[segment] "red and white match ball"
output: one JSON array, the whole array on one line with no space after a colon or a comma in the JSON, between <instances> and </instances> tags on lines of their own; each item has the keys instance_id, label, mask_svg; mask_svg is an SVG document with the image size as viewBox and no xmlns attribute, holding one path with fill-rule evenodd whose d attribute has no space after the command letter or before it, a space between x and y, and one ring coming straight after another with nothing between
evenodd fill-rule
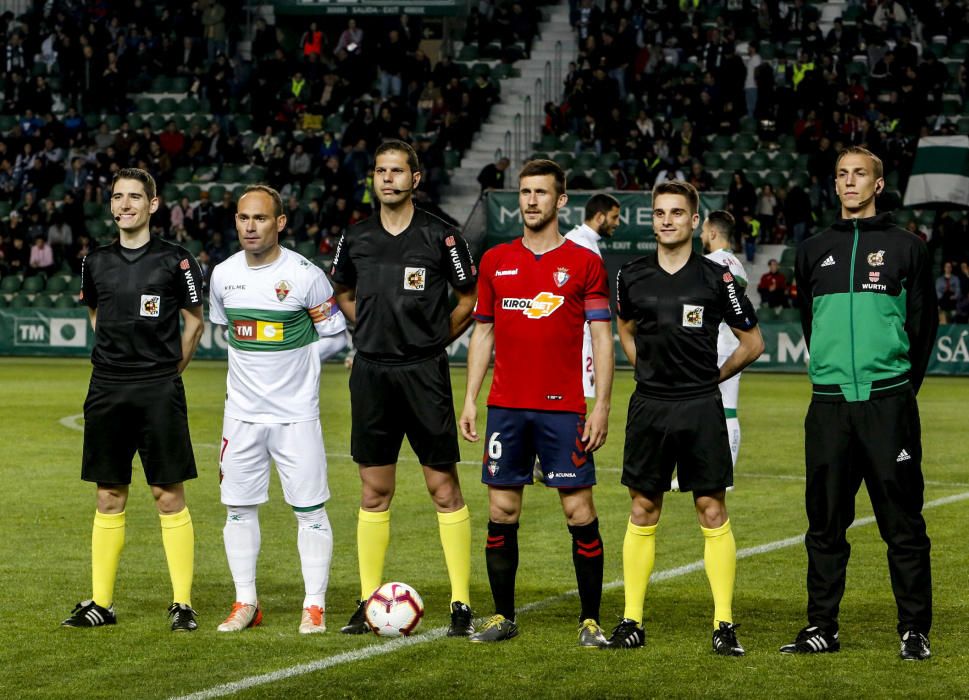
<instances>
[{"instance_id":1,"label":"red and white match ball","mask_svg":"<svg viewBox=\"0 0 969 700\"><path fill-rule=\"evenodd\" d=\"M424 607L421 597L413 588L406 584L398 582L390 582L382 585L371 595L367 602L365 611L367 623L374 633L383 637L391 637L408 636L416 630L424 614Z\"/></svg>"}]
</instances>

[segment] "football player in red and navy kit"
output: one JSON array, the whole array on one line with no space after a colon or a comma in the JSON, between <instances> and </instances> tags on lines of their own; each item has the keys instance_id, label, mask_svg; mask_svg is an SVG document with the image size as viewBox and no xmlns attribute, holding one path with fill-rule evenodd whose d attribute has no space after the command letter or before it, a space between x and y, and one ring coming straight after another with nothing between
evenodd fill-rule
<instances>
[{"instance_id":1,"label":"football player in red and navy kit","mask_svg":"<svg viewBox=\"0 0 969 700\"><path fill-rule=\"evenodd\" d=\"M591 488L596 483L593 454L606 440L614 361L606 271L598 255L562 237L558 227L558 212L567 202L562 168L550 160L537 160L527 163L520 173L519 202L524 224L524 237L489 249L482 258L479 274L479 296L473 317L477 323L469 346L467 391L459 426L465 440L476 442L476 401L494 349L495 367L489 399L482 479L489 488L490 514L486 552L486 561L496 612L470 640L477 642L501 641L518 635L515 619L515 580L518 562L517 532L524 485L532 483L532 471L536 456L540 459L546 486L558 489L573 542L573 557L581 605L579 645L598 647L606 642L598 623L603 571L603 547ZM580 370L585 321L591 321L597 398L588 420Z\"/></svg>"}]
</instances>

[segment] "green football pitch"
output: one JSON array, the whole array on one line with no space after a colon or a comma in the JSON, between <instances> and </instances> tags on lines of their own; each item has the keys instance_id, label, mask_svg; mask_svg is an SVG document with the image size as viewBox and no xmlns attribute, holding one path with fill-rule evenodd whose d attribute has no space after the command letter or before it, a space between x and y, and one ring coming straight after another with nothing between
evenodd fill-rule
<instances>
[{"instance_id":1,"label":"green football pitch","mask_svg":"<svg viewBox=\"0 0 969 700\"><path fill-rule=\"evenodd\" d=\"M556 495L540 486L528 489L520 533L521 564L518 576L520 638L495 646L444 638L449 593L434 513L412 452L405 445L400 463L385 579L406 581L422 594L428 612L416 636L397 641L339 635L358 594L355 534L359 489L357 471L349 456L349 412L346 370L327 365L321 384L321 411L328 454L332 500L327 504L336 541L327 604L328 634L297 635L302 593L293 516L283 502L274 476L270 502L260 510L263 535L258 579L264 625L235 635L214 631L231 606L233 591L222 545L217 462L225 378L224 362L194 362L184 376L200 477L186 487L197 539L194 603L200 615L200 631L177 636L167 630L166 610L171 594L154 505L138 469L128 507L128 530L116 591L117 626L92 630L62 629L58 625L77 601L90 595L90 535L95 489L79 480L81 411L90 369L86 360L0 359L3 496L0 562L4 622L0 625L0 689L4 698L326 697L827 697L963 697L969 684L969 549L962 537L969 503L965 421L969 381L930 377L920 395L925 453L926 518L933 545L935 612L931 661L915 664L900 661L885 553L863 488L860 493L841 623L842 652L810 658L785 657L776 652L804 623L803 419L809 395L805 376L747 373L741 384L742 444L736 486L727 500L740 554L734 612L747 657L719 658L710 649L712 603L702 564L703 542L688 495L669 494L657 537L657 560L646 603L647 647L618 653L575 647L578 609L568 535ZM629 497L618 481L625 408L633 384L630 372L618 373L609 441L596 457L599 476L596 498L606 551L603 627L611 628L623 613L621 550ZM486 490L479 481L481 446L463 443L460 472L473 520L472 605L479 617L492 612L483 554L487 517ZM464 369L452 370L456 394L463 395Z\"/></svg>"}]
</instances>

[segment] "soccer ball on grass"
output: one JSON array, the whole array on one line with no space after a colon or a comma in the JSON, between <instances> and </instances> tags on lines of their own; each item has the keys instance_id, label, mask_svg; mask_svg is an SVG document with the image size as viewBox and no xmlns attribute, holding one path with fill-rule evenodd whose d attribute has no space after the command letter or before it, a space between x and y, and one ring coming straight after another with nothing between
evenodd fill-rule
<instances>
[{"instance_id":1,"label":"soccer ball on grass","mask_svg":"<svg viewBox=\"0 0 969 700\"><path fill-rule=\"evenodd\" d=\"M368 599L365 610L366 622L375 634L384 637L408 636L416 630L424 614L424 607L421 597L412 587L400 582L389 582L380 586Z\"/></svg>"}]
</instances>

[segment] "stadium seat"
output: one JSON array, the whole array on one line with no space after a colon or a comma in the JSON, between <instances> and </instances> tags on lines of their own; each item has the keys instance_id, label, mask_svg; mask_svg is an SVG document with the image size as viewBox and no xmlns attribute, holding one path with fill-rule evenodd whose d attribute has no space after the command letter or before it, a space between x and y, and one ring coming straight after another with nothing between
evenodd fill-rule
<instances>
[{"instance_id":1,"label":"stadium seat","mask_svg":"<svg viewBox=\"0 0 969 700\"><path fill-rule=\"evenodd\" d=\"M6 297L7 296L0 294L0 308L5 308L8 306L8 302Z\"/></svg>"},{"instance_id":2,"label":"stadium seat","mask_svg":"<svg viewBox=\"0 0 969 700\"><path fill-rule=\"evenodd\" d=\"M724 168L731 171L745 170L747 166L747 159L742 153L732 152L725 159L724 164Z\"/></svg>"},{"instance_id":3,"label":"stadium seat","mask_svg":"<svg viewBox=\"0 0 969 700\"><path fill-rule=\"evenodd\" d=\"M796 258L796 247L792 246L787 246L782 252L779 262L780 266L794 266Z\"/></svg>"},{"instance_id":4,"label":"stadium seat","mask_svg":"<svg viewBox=\"0 0 969 700\"><path fill-rule=\"evenodd\" d=\"M771 167L776 170L790 170L794 167L796 162L793 154L782 150L775 155L771 163Z\"/></svg>"},{"instance_id":5,"label":"stadium seat","mask_svg":"<svg viewBox=\"0 0 969 700\"><path fill-rule=\"evenodd\" d=\"M186 76L178 76L172 78L170 82L169 91L175 93L187 93L190 86L190 78Z\"/></svg>"},{"instance_id":6,"label":"stadium seat","mask_svg":"<svg viewBox=\"0 0 969 700\"><path fill-rule=\"evenodd\" d=\"M29 295L23 292L20 292L13 295L10 299L9 306L12 308L29 308L31 305L31 299Z\"/></svg>"},{"instance_id":7,"label":"stadium seat","mask_svg":"<svg viewBox=\"0 0 969 700\"><path fill-rule=\"evenodd\" d=\"M552 160L558 164L563 170L568 170L572 169L575 159L571 153L563 152L557 152Z\"/></svg>"},{"instance_id":8,"label":"stadium seat","mask_svg":"<svg viewBox=\"0 0 969 700\"><path fill-rule=\"evenodd\" d=\"M153 98L143 97L136 100L136 110L143 115L154 113L156 110L156 103Z\"/></svg>"},{"instance_id":9,"label":"stadium seat","mask_svg":"<svg viewBox=\"0 0 969 700\"><path fill-rule=\"evenodd\" d=\"M166 93L172 90L171 80L167 76L159 75L152 80L151 88L151 92L156 93Z\"/></svg>"},{"instance_id":10,"label":"stadium seat","mask_svg":"<svg viewBox=\"0 0 969 700\"><path fill-rule=\"evenodd\" d=\"M308 259L312 259L318 250L315 242L311 240L307 240L298 244L296 250L300 254Z\"/></svg>"},{"instance_id":11,"label":"stadium seat","mask_svg":"<svg viewBox=\"0 0 969 700\"><path fill-rule=\"evenodd\" d=\"M67 285L65 291L75 295L80 292L82 283L82 279L80 275L75 275L68 280Z\"/></svg>"},{"instance_id":12,"label":"stadium seat","mask_svg":"<svg viewBox=\"0 0 969 700\"><path fill-rule=\"evenodd\" d=\"M46 277L42 274L37 274L25 278L21 286L21 291L28 293L37 293L44 290L46 283Z\"/></svg>"},{"instance_id":13,"label":"stadium seat","mask_svg":"<svg viewBox=\"0 0 969 700\"><path fill-rule=\"evenodd\" d=\"M593 152L580 152L575 159L572 167L576 169L576 170L585 171L591 170L597 167L599 163L599 157Z\"/></svg>"},{"instance_id":14,"label":"stadium seat","mask_svg":"<svg viewBox=\"0 0 969 700\"><path fill-rule=\"evenodd\" d=\"M603 168L607 168L621 160L621 157L619 153L615 151L610 151L603 153L599 159L599 166Z\"/></svg>"},{"instance_id":15,"label":"stadium seat","mask_svg":"<svg viewBox=\"0 0 969 700\"><path fill-rule=\"evenodd\" d=\"M591 181L594 189L605 189L614 188L615 184L615 179L609 171L600 168L594 171L591 176Z\"/></svg>"},{"instance_id":16,"label":"stadium seat","mask_svg":"<svg viewBox=\"0 0 969 700\"><path fill-rule=\"evenodd\" d=\"M165 201L170 202L174 202L178 200L179 196L179 192L177 187L170 183L165 185L162 189L162 193Z\"/></svg>"},{"instance_id":17,"label":"stadium seat","mask_svg":"<svg viewBox=\"0 0 969 700\"><path fill-rule=\"evenodd\" d=\"M237 114L232 117L232 122L235 128L238 133L244 133L250 131L251 129L252 120L250 116L242 114Z\"/></svg>"},{"instance_id":18,"label":"stadium seat","mask_svg":"<svg viewBox=\"0 0 969 700\"><path fill-rule=\"evenodd\" d=\"M216 184L209 187L208 191L210 200L215 203L221 202L226 191L226 187L220 184Z\"/></svg>"},{"instance_id":19,"label":"stadium seat","mask_svg":"<svg viewBox=\"0 0 969 700\"><path fill-rule=\"evenodd\" d=\"M745 115L740 119L740 126L742 133L756 135L758 125L757 120L752 117Z\"/></svg>"},{"instance_id":20,"label":"stadium seat","mask_svg":"<svg viewBox=\"0 0 969 700\"><path fill-rule=\"evenodd\" d=\"M180 188L180 196L187 196L192 203L200 199L201 189L199 186L192 184L184 185Z\"/></svg>"},{"instance_id":21,"label":"stadium seat","mask_svg":"<svg viewBox=\"0 0 969 700\"><path fill-rule=\"evenodd\" d=\"M10 201L6 200L0 200L0 219L4 219L8 217L12 209L12 205Z\"/></svg>"},{"instance_id":22,"label":"stadium seat","mask_svg":"<svg viewBox=\"0 0 969 700\"><path fill-rule=\"evenodd\" d=\"M732 172L728 170L723 170L715 177L714 189L718 191L728 191L732 182L733 176Z\"/></svg>"},{"instance_id":23,"label":"stadium seat","mask_svg":"<svg viewBox=\"0 0 969 700\"><path fill-rule=\"evenodd\" d=\"M563 136L560 142L559 148L572 152L574 152L577 142L578 144L579 139L577 135L573 133L568 133Z\"/></svg>"},{"instance_id":24,"label":"stadium seat","mask_svg":"<svg viewBox=\"0 0 969 700\"><path fill-rule=\"evenodd\" d=\"M172 177L174 184L180 184L192 182L192 169L186 166L180 166L174 170Z\"/></svg>"},{"instance_id":25,"label":"stadium seat","mask_svg":"<svg viewBox=\"0 0 969 700\"><path fill-rule=\"evenodd\" d=\"M50 294L43 293L36 293L30 303L31 308L51 308L53 305L53 300Z\"/></svg>"},{"instance_id":26,"label":"stadium seat","mask_svg":"<svg viewBox=\"0 0 969 700\"><path fill-rule=\"evenodd\" d=\"M554 151L560 149L560 140L558 136L554 134L543 134L542 139L536 144L537 150Z\"/></svg>"},{"instance_id":27,"label":"stadium seat","mask_svg":"<svg viewBox=\"0 0 969 700\"><path fill-rule=\"evenodd\" d=\"M250 166L243 175L243 182L250 184L260 184L265 178L266 173L265 168L259 166Z\"/></svg>"},{"instance_id":28,"label":"stadium seat","mask_svg":"<svg viewBox=\"0 0 969 700\"><path fill-rule=\"evenodd\" d=\"M461 158L461 154L457 151L448 149L450 150L444 150L443 157L445 169L452 170L460 166Z\"/></svg>"},{"instance_id":29,"label":"stadium seat","mask_svg":"<svg viewBox=\"0 0 969 700\"><path fill-rule=\"evenodd\" d=\"M193 97L187 97L181 99L177 104L179 112L183 114L192 114L199 111L199 101Z\"/></svg>"},{"instance_id":30,"label":"stadium seat","mask_svg":"<svg viewBox=\"0 0 969 700\"><path fill-rule=\"evenodd\" d=\"M179 131L183 132L187 132L190 126L188 118L184 115L180 114L172 115L171 120L175 122L176 128Z\"/></svg>"},{"instance_id":31,"label":"stadium seat","mask_svg":"<svg viewBox=\"0 0 969 700\"><path fill-rule=\"evenodd\" d=\"M480 75L488 78L491 74L491 68L489 64L482 62L478 62L473 65L471 69L471 74L476 77Z\"/></svg>"},{"instance_id":32,"label":"stadium seat","mask_svg":"<svg viewBox=\"0 0 969 700\"><path fill-rule=\"evenodd\" d=\"M104 121L107 125L110 131L116 131L121 128L123 120L121 115L115 114L109 114L105 116Z\"/></svg>"},{"instance_id":33,"label":"stadium seat","mask_svg":"<svg viewBox=\"0 0 969 700\"><path fill-rule=\"evenodd\" d=\"M193 255L197 257L203 248L202 240L193 239L187 239L180 244Z\"/></svg>"},{"instance_id":34,"label":"stadium seat","mask_svg":"<svg viewBox=\"0 0 969 700\"><path fill-rule=\"evenodd\" d=\"M747 152L754 151L759 145L756 136L749 133L741 133L736 136L733 145L733 149L736 151Z\"/></svg>"},{"instance_id":35,"label":"stadium seat","mask_svg":"<svg viewBox=\"0 0 969 700\"><path fill-rule=\"evenodd\" d=\"M716 135L712 141L711 146L712 150L722 153L730 150L734 147L730 136L722 135Z\"/></svg>"},{"instance_id":36,"label":"stadium seat","mask_svg":"<svg viewBox=\"0 0 969 700\"><path fill-rule=\"evenodd\" d=\"M166 119L162 115L158 114L152 114L148 119L149 125L154 132L160 132L164 130L166 123Z\"/></svg>"},{"instance_id":37,"label":"stadium seat","mask_svg":"<svg viewBox=\"0 0 969 700\"><path fill-rule=\"evenodd\" d=\"M0 293L7 294L12 294L17 292L20 290L22 283L22 278L18 275L9 275L0 280Z\"/></svg>"},{"instance_id":38,"label":"stadium seat","mask_svg":"<svg viewBox=\"0 0 969 700\"><path fill-rule=\"evenodd\" d=\"M55 300L53 306L58 309L69 309L77 307L78 302L72 294L68 293L62 293Z\"/></svg>"},{"instance_id":39,"label":"stadium seat","mask_svg":"<svg viewBox=\"0 0 969 700\"><path fill-rule=\"evenodd\" d=\"M954 59L958 61L964 60L969 54L969 43L961 41L949 44L946 54L946 58Z\"/></svg>"},{"instance_id":40,"label":"stadium seat","mask_svg":"<svg viewBox=\"0 0 969 700\"><path fill-rule=\"evenodd\" d=\"M134 130L140 130L145 123L145 119L139 114L135 112L127 114L127 120L130 127Z\"/></svg>"},{"instance_id":41,"label":"stadium seat","mask_svg":"<svg viewBox=\"0 0 969 700\"><path fill-rule=\"evenodd\" d=\"M777 320L788 323L800 323L800 311L796 308L782 308L777 316Z\"/></svg>"},{"instance_id":42,"label":"stadium seat","mask_svg":"<svg viewBox=\"0 0 969 700\"><path fill-rule=\"evenodd\" d=\"M478 48L473 44L464 44L459 51L457 58L458 61L469 62L477 60L478 56Z\"/></svg>"},{"instance_id":43,"label":"stadium seat","mask_svg":"<svg viewBox=\"0 0 969 700\"><path fill-rule=\"evenodd\" d=\"M703 159L704 165L707 170L720 170L723 166L724 159L720 153L711 150L706 152Z\"/></svg>"},{"instance_id":44,"label":"stadium seat","mask_svg":"<svg viewBox=\"0 0 969 700\"><path fill-rule=\"evenodd\" d=\"M63 200L66 190L65 186L61 183L55 183L51 188L46 198L56 202L62 200Z\"/></svg>"},{"instance_id":45,"label":"stadium seat","mask_svg":"<svg viewBox=\"0 0 969 700\"><path fill-rule=\"evenodd\" d=\"M67 286L67 279L62 275L58 274L51 277L47 282L46 287L46 291L53 294L63 292Z\"/></svg>"},{"instance_id":46,"label":"stadium seat","mask_svg":"<svg viewBox=\"0 0 969 700\"><path fill-rule=\"evenodd\" d=\"M770 169L765 177L765 184L769 184L775 192L781 187L786 188L788 184L788 180L786 172L778 170Z\"/></svg>"},{"instance_id":47,"label":"stadium seat","mask_svg":"<svg viewBox=\"0 0 969 700\"><path fill-rule=\"evenodd\" d=\"M172 98L165 97L158 101L157 106L157 111L167 115L178 111L178 103Z\"/></svg>"},{"instance_id":48,"label":"stadium seat","mask_svg":"<svg viewBox=\"0 0 969 700\"><path fill-rule=\"evenodd\" d=\"M104 221L99 217L90 218L85 220L85 227L88 235L95 239L105 235L108 230Z\"/></svg>"},{"instance_id":49,"label":"stadium seat","mask_svg":"<svg viewBox=\"0 0 969 700\"><path fill-rule=\"evenodd\" d=\"M771 167L771 161L765 152L761 151L756 151L748 158L748 168L758 171L766 170Z\"/></svg>"}]
</instances>

